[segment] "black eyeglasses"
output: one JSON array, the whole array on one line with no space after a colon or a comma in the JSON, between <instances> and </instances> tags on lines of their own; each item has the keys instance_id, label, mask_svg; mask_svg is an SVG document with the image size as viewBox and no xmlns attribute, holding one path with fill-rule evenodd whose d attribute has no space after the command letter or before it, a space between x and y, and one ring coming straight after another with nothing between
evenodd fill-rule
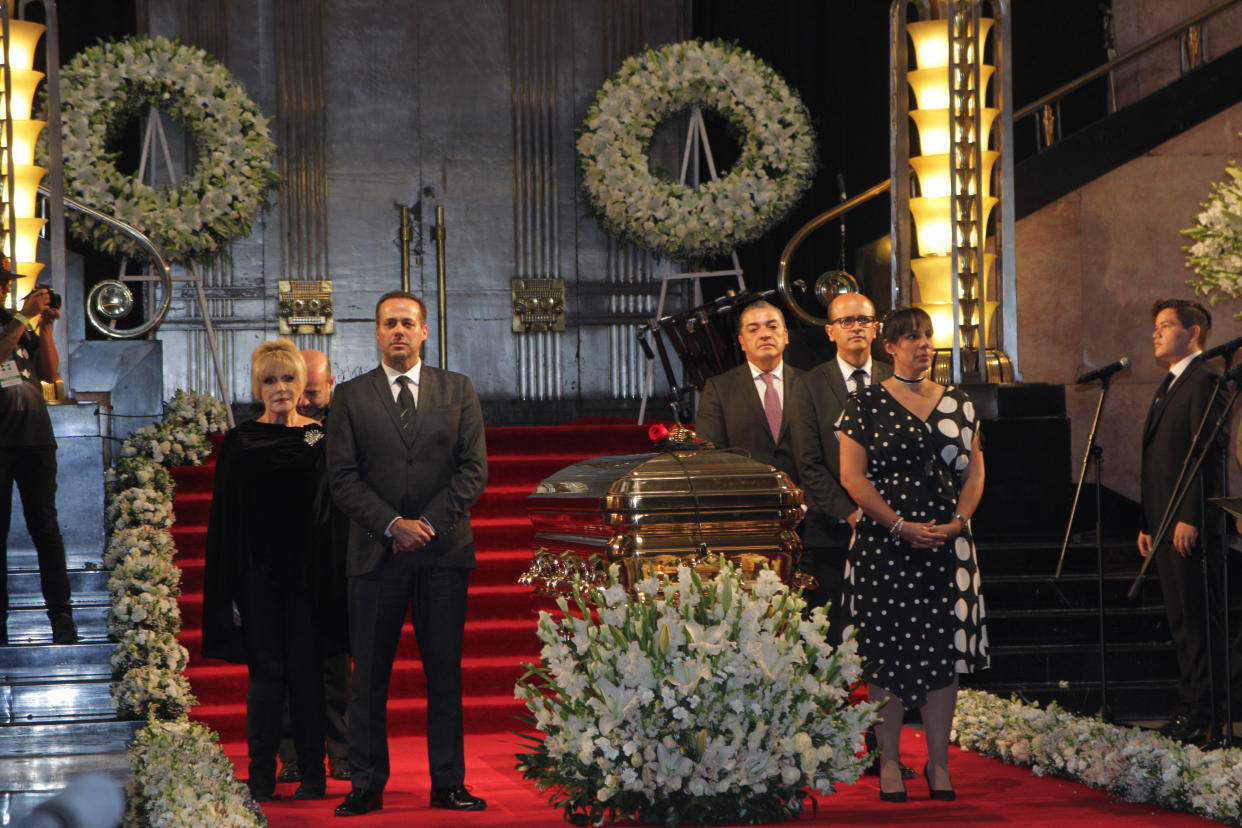
<instances>
[{"instance_id":1,"label":"black eyeglasses","mask_svg":"<svg viewBox=\"0 0 1242 828\"><path fill-rule=\"evenodd\" d=\"M854 316L842 317L835 320L831 320L828 324L833 324L840 325L842 328L849 329L859 325L865 326L875 324L878 320L873 316L858 315L860 316Z\"/></svg>"}]
</instances>

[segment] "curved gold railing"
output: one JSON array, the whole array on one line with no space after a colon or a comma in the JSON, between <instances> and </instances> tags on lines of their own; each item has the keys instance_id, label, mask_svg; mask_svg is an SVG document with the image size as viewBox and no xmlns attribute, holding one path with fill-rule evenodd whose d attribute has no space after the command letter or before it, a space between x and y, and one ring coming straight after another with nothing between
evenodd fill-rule
<instances>
[{"instance_id":1,"label":"curved gold railing","mask_svg":"<svg viewBox=\"0 0 1242 828\"><path fill-rule=\"evenodd\" d=\"M110 338L121 339L133 339L147 335L162 323L169 309L172 293L172 282L170 269L162 253L148 237L136 228L121 220L103 213L66 195L62 201L69 208L106 225L135 241L147 252L156 270L161 288L161 296L156 310L146 322L132 329L118 329L112 325L117 318L103 317L108 321L102 321L98 301L86 302L88 318L94 328ZM47 186L39 186L38 191L42 197L50 199L52 195ZM128 291L120 281L111 284L120 286L122 290ZM98 294L92 289L92 298ZM151 281L148 277L143 281Z\"/></svg>"}]
</instances>

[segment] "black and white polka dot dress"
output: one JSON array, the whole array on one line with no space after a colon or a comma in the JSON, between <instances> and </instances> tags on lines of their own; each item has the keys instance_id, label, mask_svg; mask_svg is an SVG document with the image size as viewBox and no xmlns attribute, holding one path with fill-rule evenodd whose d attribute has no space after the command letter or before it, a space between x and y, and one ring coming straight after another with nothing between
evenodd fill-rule
<instances>
[{"instance_id":1,"label":"black and white polka dot dress","mask_svg":"<svg viewBox=\"0 0 1242 828\"><path fill-rule=\"evenodd\" d=\"M906 709L923 706L927 692L951 685L956 675L988 667L985 615L974 544L968 531L939 549L922 549L890 536L889 529L864 516L859 522L846 567L843 601L844 634L854 631L868 679L897 696ZM849 400L839 429L868 450L868 478L892 508L908 522L951 521L977 426L973 404L963 391L949 386L925 423L900 404L880 383L867 388Z\"/></svg>"}]
</instances>

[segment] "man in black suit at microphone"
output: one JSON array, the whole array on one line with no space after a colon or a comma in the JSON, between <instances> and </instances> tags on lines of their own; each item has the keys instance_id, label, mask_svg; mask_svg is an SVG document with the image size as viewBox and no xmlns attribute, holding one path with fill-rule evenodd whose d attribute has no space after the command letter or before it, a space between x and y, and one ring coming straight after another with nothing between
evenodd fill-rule
<instances>
[{"instance_id":1,"label":"man in black suit at microphone","mask_svg":"<svg viewBox=\"0 0 1242 828\"><path fill-rule=\"evenodd\" d=\"M1200 357L1211 325L1210 314L1199 302L1171 299L1157 301L1152 308L1154 327L1152 336L1155 357L1169 367L1149 410L1143 432L1142 451L1142 513L1144 525L1137 538L1139 553L1145 557L1154 553L1170 629L1178 659L1178 707L1160 733L1190 743L1207 739L1213 699L1218 709L1223 701L1223 667L1209 655L1212 650L1219 656L1223 649L1221 553L1220 542L1222 513L1205 501L1222 493L1223 455L1217 446L1209 447L1203 463L1173 519L1172 530L1156 550L1152 548L1156 531L1169 504L1191 442L1213 396L1221 372ZM1223 406L1224 398L1218 395L1216 405Z\"/></svg>"}]
</instances>

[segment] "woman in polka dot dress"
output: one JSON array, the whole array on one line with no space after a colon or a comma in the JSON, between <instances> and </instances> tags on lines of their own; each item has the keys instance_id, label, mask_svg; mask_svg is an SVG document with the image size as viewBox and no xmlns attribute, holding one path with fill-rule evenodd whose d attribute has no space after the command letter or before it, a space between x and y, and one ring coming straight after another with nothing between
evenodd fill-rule
<instances>
[{"instance_id":1,"label":"woman in polka dot dress","mask_svg":"<svg viewBox=\"0 0 1242 828\"><path fill-rule=\"evenodd\" d=\"M954 798L947 766L947 750L960 674L988 667L983 601L969 521L983 493L984 468L973 404L961 389L941 386L927 377L933 355L931 319L918 307L890 313L882 333L885 350L894 358L894 377L866 388L848 402L840 426L841 482L862 510L847 565L843 599L844 635L854 632L869 681L870 699L884 703L876 733L880 752L881 800L898 802L907 799L898 764L901 729L905 708L921 707L929 755L924 771L933 800Z\"/></svg>"}]
</instances>

